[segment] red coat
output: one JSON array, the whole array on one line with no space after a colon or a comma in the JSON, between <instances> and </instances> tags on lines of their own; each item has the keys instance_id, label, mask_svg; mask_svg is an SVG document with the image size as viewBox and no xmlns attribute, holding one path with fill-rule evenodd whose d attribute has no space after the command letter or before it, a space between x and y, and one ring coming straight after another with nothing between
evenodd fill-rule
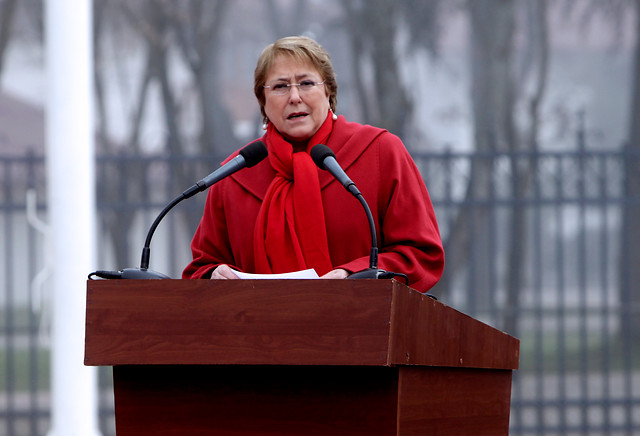
<instances>
[{"instance_id":1,"label":"red coat","mask_svg":"<svg viewBox=\"0 0 640 436\"><path fill-rule=\"evenodd\" d=\"M334 151L338 162L360 190L372 211L377 231L379 254L378 267L384 270L402 273L408 275L410 286L421 291L429 290L441 277L444 266L444 254L435 215L426 187L416 166L399 138L384 130L347 122L341 115L335 124L327 145ZM267 158L254 167L244 169L217 183L209 190L202 219L192 241L193 261L184 269L183 278L206 278L217 265L224 264L245 272L254 272L253 241L254 226L263 198L275 173ZM326 171L318 169L331 259L334 267L354 272L368 267L371 239L367 218L360 202Z\"/></svg>"}]
</instances>

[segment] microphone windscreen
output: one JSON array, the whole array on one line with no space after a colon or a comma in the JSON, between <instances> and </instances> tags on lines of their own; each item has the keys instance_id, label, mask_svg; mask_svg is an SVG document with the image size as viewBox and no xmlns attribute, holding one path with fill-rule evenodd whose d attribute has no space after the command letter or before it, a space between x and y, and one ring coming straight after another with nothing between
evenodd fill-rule
<instances>
[{"instance_id":1,"label":"microphone windscreen","mask_svg":"<svg viewBox=\"0 0 640 436\"><path fill-rule=\"evenodd\" d=\"M257 164L266 158L268 154L267 148L263 141L257 141L248 145L239 151L239 154L245 159L246 167L251 167Z\"/></svg>"},{"instance_id":2,"label":"microphone windscreen","mask_svg":"<svg viewBox=\"0 0 640 436\"><path fill-rule=\"evenodd\" d=\"M310 155L314 162L318 167L322 169L326 169L324 164L324 160L328 157L333 157L335 160L335 155L333 151L327 146L322 144L317 144L310 150Z\"/></svg>"}]
</instances>

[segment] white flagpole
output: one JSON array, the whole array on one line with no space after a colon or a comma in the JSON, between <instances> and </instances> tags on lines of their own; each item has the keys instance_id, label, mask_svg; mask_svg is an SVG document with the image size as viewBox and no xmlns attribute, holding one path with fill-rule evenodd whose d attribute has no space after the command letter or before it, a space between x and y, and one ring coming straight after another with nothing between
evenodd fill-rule
<instances>
[{"instance_id":1,"label":"white flagpole","mask_svg":"<svg viewBox=\"0 0 640 436\"><path fill-rule=\"evenodd\" d=\"M97 369L83 366L86 277L94 266L95 248L94 138L93 134L92 79L93 58L92 39L92 0L46 0L46 65L48 79L46 113L46 144L48 203L48 217L51 230L51 242L53 269L51 300L52 304L51 412L52 420L49 436L86 436L99 435L97 415Z\"/></svg>"}]
</instances>

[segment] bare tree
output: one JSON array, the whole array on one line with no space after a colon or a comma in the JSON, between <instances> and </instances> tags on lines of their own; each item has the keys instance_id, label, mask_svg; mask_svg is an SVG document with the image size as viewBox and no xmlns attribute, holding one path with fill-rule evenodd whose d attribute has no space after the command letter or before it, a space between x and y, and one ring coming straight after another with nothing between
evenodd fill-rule
<instances>
[{"instance_id":1,"label":"bare tree","mask_svg":"<svg viewBox=\"0 0 640 436\"><path fill-rule=\"evenodd\" d=\"M424 49L433 56L437 58L440 53L440 42L443 26L443 21L446 17L445 10L452 5L445 0L402 0L399 4L404 25L406 25L409 35L409 42L410 46Z\"/></svg>"},{"instance_id":2,"label":"bare tree","mask_svg":"<svg viewBox=\"0 0 640 436\"><path fill-rule=\"evenodd\" d=\"M284 6L280 5L274 0L265 0L265 9L270 23L270 27L276 38L279 38L292 35L302 35L307 29L308 14L305 13L309 5L307 0L296 0L292 6L288 4Z\"/></svg>"},{"instance_id":3,"label":"bare tree","mask_svg":"<svg viewBox=\"0 0 640 436\"><path fill-rule=\"evenodd\" d=\"M402 82L398 64L399 58L397 47L397 30L401 20L399 3L394 0L374 0L365 2L346 2L342 3L350 29L349 34L353 51L353 60L352 67L355 73L357 88L361 102L360 106L363 110L364 122L385 128L402 138L406 136L408 124L413 110L413 105ZM365 88L362 82L365 76L362 71L362 62L368 62L373 71L373 84ZM366 92L366 88L373 89L373 92Z\"/></svg>"},{"instance_id":4,"label":"bare tree","mask_svg":"<svg viewBox=\"0 0 640 436\"><path fill-rule=\"evenodd\" d=\"M445 274L433 292L444 293L451 288L453 280L466 272L472 306L488 305L492 287L497 286L496 259L498 255L491 229L497 219L489 207L475 206L492 197L494 162L491 152L516 152L524 149L532 150L537 147L540 105L545 93L548 63L546 0L531 3L512 0L492 0L480 2L470 0L463 4L471 22L470 46L471 92L470 98L474 117L475 147L479 157L474 158L463 204L473 205L459 209L445 244L447 259ZM356 77L363 77L363 59L371 59L376 84L374 93L367 93L364 87L359 90L361 110L368 122L385 122L398 127L400 122L387 113L386 109L407 119L411 110L411 103L404 92L398 71L393 68L401 54L394 40L400 26L407 25L411 49L424 49L436 59L439 53L440 26L445 10L443 2L436 0L422 1L404 0L393 6L380 2L362 9L358 2L345 2L344 7L354 54L352 67ZM535 168L534 164L513 158L511 163L514 185L514 206L508 219L510 230L508 252L503 258L507 265L505 278L508 305L513 308L518 306L522 285L526 243L523 235L527 217L518 200L527 193ZM523 12L530 30L527 35L528 51L524 58L534 60L523 65L518 76L514 46L517 12ZM518 103L524 103L529 124L525 132L517 129L514 117ZM507 311L508 315L504 321L505 327L512 331L516 329L514 311ZM531 83L529 95L524 93L524 83ZM385 16L384 23L376 22L376 16Z\"/></svg>"},{"instance_id":5,"label":"bare tree","mask_svg":"<svg viewBox=\"0 0 640 436\"><path fill-rule=\"evenodd\" d=\"M234 149L241 145L233 133L232 120L226 107L222 104L223 100L221 92L219 72L222 55L221 30L225 14L229 4L228 0L191 0L186 3L171 3L167 16L177 37L178 45L185 61L193 74L202 116L202 121L200 139L200 152L205 153L210 152L214 149Z\"/></svg>"},{"instance_id":6,"label":"bare tree","mask_svg":"<svg viewBox=\"0 0 640 436\"><path fill-rule=\"evenodd\" d=\"M436 292L444 293L451 288L453 280L466 271L467 275L468 297L473 308L482 309L489 304L492 288L497 286L501 279L496 272L498 252L493 231L497 219L494 212L481 204L495 196L492 178L495 167L494 152L509 152L510 160L513 205L507 219L509 232L507 252L502 259L505 264L505 284L507 309L503 328L513 333L517 329L516 316L522 289L527 242L525 232L527 216L520 200L527 194L536 170L535 162L520 158L517 153L524 150L532 151L538 148L540 106L545 94L547 82L549 49L546 0L519 3L512 0L491 0L483 2L470 1L466 3L471 25L470 40L471 99L476 155L471 163L470 175L463 204L469 205L459 209L445 243L447 265L443 278L436 288ZM517 56L513 47L518 13L523 14L525 27L525 51L520 71L516 67ZM524 107L528 126L522 131L517 128L514 118L518 104Z\"/></svg>"},{"instance_id":7,"label":"bare tree","mask_svg":"<svg viewBox=\"0 0 640 436\"><path fill-rule=\"evenodd\" d=\"M137 17L147 13L145 8L135 10L130 6L100 1L94 3L94 55L95 59L94 80L97 114L97 134L99 149L108 154L116 153L125 158L125 153L134 157L120 165L111 165L105 164L102 168L103 174L97 179L103 182L98 184L99 197L108 204L121 203L122 207L105 209L100 215L114 248L115 262L119 265L131 265L129 239L136 214L134 209L124 206L142 197L145 171L140 160L134 158L141 153L140 137L150 85L154 77L154 52L150 48L143 54L146 58L139 87L133 99L126 138L123 144L116 144L110 138L110 114L107 109L105 67L107 61L103 52L104 41L118 26L117 21L125 17L127 24L137 23ZM161 39L151 26L141 27L151 41Z\"/></svg>"},{"instance_id":8,"label":"bare tree","mask_svg":"<svg viewBox=\"0 0 640 436\"><path fill-rule=\"evenodd\" d=\"M0 11L0 75L2 74L6 52L11 36L15 13L17 5L17 0L6 0L1 4Z\"/></svg>"},{"instance_id":9,"label":"bare tree","mask_svg":"<svg viewBox=\"0 0 640 436\"><path fill-rule=\"evenodd\" d=\"M578 19L581 26L587 28L595 17L604 18L609 24L614 33L615 40L619 42L622 38L623 20L630 15L635 19L634 40L631 68L631 97L629 110L628 139L624 147L625 159L622 163L624 175L622 220L620 230L620 269L619 282L621 297L623 334L629 334L632 341L640 341L640 315L637 309L640 305L640 270L636 267L640 262L640 206L638 202L640 195L640 76L638 72L640 68L640 0L591 0L583 5L569 0L564 1L564 12L566 17L579 13Z\"/></svg>"},{"instance_id":10,"label":"bare tree","mask_svg":"<svg viewBox=\"0 0 640 436\"><path fill-rule=\"evenodd\" d=\"M193 94L198 95L196 112L201 113L200 134L200 153L212 152L217 148L234 146L235 139L230 118L220 96L216 62L220 59L218 37L227 0L213 2L198 0L177 3L158 0L145 0L137 2L97 2L95 35L96 61L95 81L98 112L99 139L103 150L123 149L135 155L141 153L140 137L150 92L155 87L159 92L165 134L164 148L168 155L178 157L196 151L180 122L184 108L181 91L172 80L170 72L175 58L171 58L172 49L182 54L186 65L193 74ZM143 48L144 63L140 71L139 87L127 97L132 102L126 142L117 146L109 140L109 114L106 109L104 69L99 67L105 60L101 50L101 41L113 28L102 31L107 22L113 23L123 19L133 43ZM147 182L142 160L133 158L127 165L106 168L105 183L101 187L101 197L106 201L143 199L141 191ZM124 208L105 212L103 218L115 248L116 262L129 265L127 237L122 237L130 232L135 216L134 211ZM177 192L192 182L193 172L179 162L170 168L171 178ZM196 208L181 210L189 228L194 228L199 216ZM126 188L121 184L126 180Z\"/></svg>"},{"instance_id":11,"label":"bare tree","mask_svg":"<svg viewBox=\"0 0 640 436\"><path fill-rule=\"evenodd\" d=\"M503 329L508 332L517 334L517 322L524 277L524 268L527 248L528 244L526 228L527 216L522 201L530 188L532 180L537 170L537 160L528 158L518 159L516 155L512 154L511 161L512 178L515 182L513 187L514 199L510 219L510 232L509 243L506 259L506 308ZM526 75L531 75L533 84L531 96L521 96L522 100L527 100L525 106L529 122L528 131L524 132L522 143L522 149L529 151L534 151L538 149L540 107L547 86L549 51L547 15L547 0L541 0L534 2L525 2L524 6L530 35L528 49L524 55L528 65L523 71L523 76L519 78L519 83L523 84L527 82ZM510 146L511 151L517 151L517 142Z\"/></svg>"},{"instance_id":12,"label":"bare tree","mask_svg":"<svg viewBox=\"0 0 640 436\"><path fill-rule=\"evenodd\" d=\"M513 74L513 41L515 26L515 0L490 0L479 2L468 0L466 4L471 24L470 39L471 99L473 119L475 150L480 152L471 164L470 176L465 196L465 203L471 204L490 198L492 186L491 181L492 167L489 152L508 149L518 143L513 116L515 104L515 86ZM443 277L437 287L437 292L446 292L452 285L453 280L466 268L469 274L473 273L473 280L468 280L470 286L469 297L472 302L486 300L489 292L491 271L496 252L491 253L490 209L480 206L459 209L445 244L447 263Z\"/></svg>"}]
</instances>

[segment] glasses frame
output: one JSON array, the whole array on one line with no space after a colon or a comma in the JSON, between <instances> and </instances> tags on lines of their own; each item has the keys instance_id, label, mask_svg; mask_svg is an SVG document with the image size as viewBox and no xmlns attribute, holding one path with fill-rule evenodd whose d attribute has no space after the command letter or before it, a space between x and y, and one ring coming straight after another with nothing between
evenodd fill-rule
<instances>
[{"instance_id":1,"label":"glasses frame","mask_svg":"<svg viewBox=\"0 0 640 436\"><path fill-rule=\"evenodd\" d=\"M275 95L286 95L290 94L291 88L293 86L297 86L299 93L303 92L307 92L312 90L316 88L317 86L325 84L326 79L320 82L316 82L308 79L303 80L305 81L309 81L313 82L312 88L306 91L302 91L300 87L302 83L279 83L276 85L282 85L286 88L282 88L282 93L274 88L275 85L263 85L263 89L271 89L271 93Z\"/></svg>"}]
</instances>

